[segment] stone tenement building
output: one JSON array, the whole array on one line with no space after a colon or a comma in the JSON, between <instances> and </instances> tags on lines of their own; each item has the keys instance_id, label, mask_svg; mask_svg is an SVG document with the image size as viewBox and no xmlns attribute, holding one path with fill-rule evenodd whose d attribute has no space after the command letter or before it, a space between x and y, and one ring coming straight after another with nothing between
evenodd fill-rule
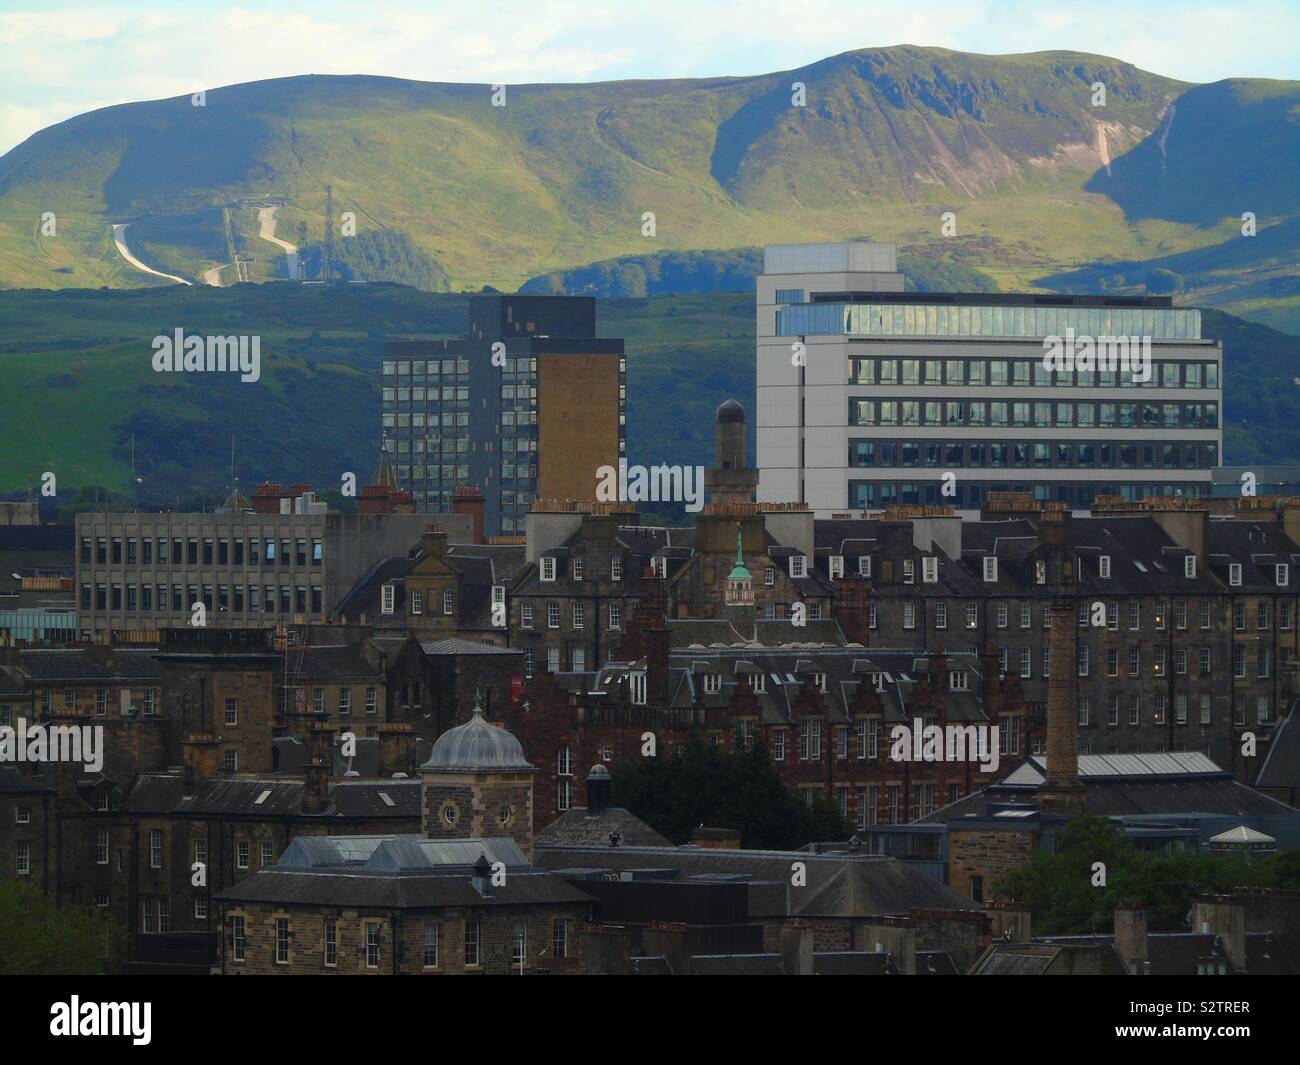
<instances>
[{"instance_id":1,"label":"stone tenement building","mask_svg":"<svg viewBox=\"0 0 1300 1065\"><path fill-rule=\"evenodd\" d=\"M645 732L655 733L657 756L664 757L698 730L710 743L732 751L761 740L786 784L810 803L816 798L833 799L848 821L861 827L910 821L978 790L1006 773L1041 739L1042 717L1027 712L1014 677L998 678L995 659L960 653L949 656L904 650L870 650L838 642L808 643L812 636L787 622L754 622L756 631L743 640L727 620L674 620L642 634L649 649L640 657L587 673L537 674L527 686L524 701L505 719L539 770L535 799L540 822L546 823L581 802L574 775L592 763L610 766L641 757ZM913 728L918 718L925 725L997 725L1000 744L987 760L993 771L982 773L979 761L892 761L890 731L896 724Z\"/></svg>"},{"instance_id":2,"label":"stone tenement building","mask_svg":"<svg viewBox=\"0 0 1300 1065\"><path fill-rule=\"evenodd\" d=\"M995 648L1001 674L1015 674L1030 706L1044 702L1048 655L1046 632L1049 591L1041 579L1042 523L1046 514L1060 515L1070 559L1067 593L1077 610L1076 675L1080 753L1201 751L1245 782L1253 782L1273 732L1293 704L1298 641L1300 500L1241 499L1230 516L1211 516L1205 501L1155 498L1136 503L1100 498L1089 517L1072 517L1058 503L1040 506L1023 494L992 495L978 521L963 521L945 508L895 508L878 515L817 522L817 570L836 583L838 616L848 638L875 646L944 646L950 651ZM1253 734L1257 754L1243 755L1243 736ZM861 594L842 594L852 585L866 586L865 612Z\"/></svg>"},{"instance_id":3,"label":"stone tenement building","mask_svg":"<svg viewBox=\"0 0 1300 1065\"><path fill-rule=\"evenodd\" d=\"M418 973L441 974L532 972L544 955L553 966L576 954L578 929L592 919L594 900L559 877L532 866L532 768L514 736L487 723L477 707L469 722L445 732L420 770L421 834L342 836L296 840L273 866L265 867L216 896L221 908L220 972L224 974Z\"/></svg>"}]
</instances>

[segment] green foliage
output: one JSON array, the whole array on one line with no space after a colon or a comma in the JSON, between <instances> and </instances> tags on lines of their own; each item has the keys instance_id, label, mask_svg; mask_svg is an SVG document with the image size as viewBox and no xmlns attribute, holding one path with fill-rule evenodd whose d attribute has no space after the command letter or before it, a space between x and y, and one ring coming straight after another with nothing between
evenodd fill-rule
<instances>
[{"instance_id":1,"label":"green foliage","mask_svg":"<svg viewBox=\"0 0 1300 1065\"><path fill-rule=\"evenodd\" d=\"M101 909L70 904L58 906L34 885L10 878L0 878L0 975L95 975L113 971L122 958L125 938L121 927Z\"/></svg>"},{"instance_id":2,"label":"green foliage","mask_svg":"<svg viewBox=\"0 0 1300 1065\"><path fill-rule=\"evenodd\" d=\"M815 840L847 839L851 831L832 801L822 800L809 810L783 783L762 743L754 743L748 751L729 752L707 744L697 732L686 745L666 756L635 759L617 766L612 787L619 803L676 844L688 842L694 827L730 828L741 833L742 847L758 849L793 849Z\"/></svg>"},{"instance_id":3,"label":"green foliage","mask_svg":"<svg viewBox=\"0 0 1300 1065\"><path fill-rule=\"evenodd\" d=\"M335 269L341 279L371 282L391 282L430 292L447 292L450 287L448 275L437 261L413 244L406 233L390 229L364 230L354 236L338 239L335 243ZM322 249L318 243L299 250L305 256L307 278L319 277Z\"/></svg>"},{"instance_id":4,"label":"green foliage","mask_svg":"<svg viewBox=\"0 0 1300 1065\"><path fill-rule=\"evenodd\" d=\"M746 247L712 251L664 251L614 259L543 275L527 281L519 290L526 293L634 297L716 292L754 292L756 279L763 269L762 248ZM945 291L991 292L999 290L995 280L971 266L929 254L901 252L898 258L899 269L905 274L906 290L926 292Z\"/></svg>"},{"instance_id":5,"label":"green foliage","mask_svg":"<svg viewBox=\"0 0 1300 1065\"><path fill-rule=\"evenodd\" d=\"M1112 930L1114 909L1120 902L1139 901L1146 907L1149 927L1154 930L1182 930L1194 896L1252 886L1283 887L1300 881L1300 852L1287 852L1254 861L1242 854L1220 855L1181 853L1164 856L1139 851L1117 826L1098 816L1080 816L1071 820L1058 832L1056 852L1035 851L1028 864L996 879L991 887L995 897L1021 900L1029 905L1036 933L1046 935L1079 934ZM1101 861L1105 866L1105 886L1093 886L1093 864Z\"/></svg>"}]
</instances>

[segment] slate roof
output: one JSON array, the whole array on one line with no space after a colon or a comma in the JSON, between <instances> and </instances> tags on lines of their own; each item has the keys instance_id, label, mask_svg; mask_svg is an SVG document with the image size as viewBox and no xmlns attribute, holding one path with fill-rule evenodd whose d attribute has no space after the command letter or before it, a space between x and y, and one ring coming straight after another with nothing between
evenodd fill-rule
<instances>
[{"instance_id":1,"label":"slate roof","mask_svg":"<svg viewBox=\"0 0 1300 1065\"><path fill-rule=\"evenodd\" d=\"M522 656L525 652L519 648L502 647L481 642L457 637L448 637L422 642L420 646L425 656L464 655L509 655Z\"/></svg>"},{"instance_id":2,"label":"slate roof","mask_svg":"<svg viewBox=\"0 0 1300 1065\"><path fill-rule=\"evenodd\" d=\"M1127 775L1083 772L1085 759L1171 759L1172 755L1112 756L1080 756L1080 780L1085 786L1085 813L1113 817L1169 814L1214 814L1238 816L1294 815L1297 810L1242 784L1201 755L1182 751L1176 757L1193 759L1194 768ZM1043 780L1044 757L1031 756L999 783L964 798L921 819L921 823L947 823L951 828L970 818L996 818L998 804L1032 803L1038 786Z\"/></svg>"},{"instance_id":3,"label":"slate roof","mask_svg":"<svg viewBox=\"0 0 1300 1065\"><path fill-rule=\"evenodd\" d=\"M1296 722L1299 700L1293 702L1289 713L1282 719L1269 742L1266 754L1255 781L1255 786L1262 788L1290 788L1300 786L1300 723Z\"/></svg>"},{"instance_id":4,"label":"slate roof","mask_svg":"<svg viewBox=\"0 0 1300 1065\"><path fill-rule=\"evenodd\" d=\"M388 909L431 909L453 907L515 906L592 903L591 898L561 879L544 872L517 871L508 875L505 884L492 889L491 895L480 895L468 876L443 873L423 875L405 873L311 872L276 868L260 871L216 896L221 901L278 903L287 905L380 907Z\"/></svg>"},{"instance_id":5,"label":"slate roof","mask_svg":"<svg viewBox=\"0 0 1300 1065\"><path fill-rule=\"evenodd\" d=\"M731 850L687 847L591 847L570 845L538 848L534 860L547 869L593 867L620 870L655 868L675 871L673 879L726 876L744 879L750 883L750 917L907 915L916 907L979 910L981 906L903 862L881 856L815 855L800 851ZM792 862L805 862L808 887L788 893Z\"/></svg>"},{"instance_id":6,"label":"slate roof","mask_svg":"<svg viewBox=\"0 0 1300 1065\"><path fill-rule=\"evenodd\" d=\"M307 681L319 681L382 678L384 672L376 665L371 663L356 646L347 644L311 645L293 648L294 672Z\"/></svg>"},{"instance_id":7,"label":"slate roof","mask_svg":"<svg viewBox=\"0 0 1300 1065\"><path fill-rule=\"evenodd\" d=\"M15 767L0 765L0 794L41 794L54 795L56 789L41 782L19 774Z\"/></svg>"},{"instance_id":8,"label":"slate roof","mask_svg":"<svg viewBox=\"0 0 1300 1065\"><path fill-rule=\"evenodd\" d=\"M575 807L565 812L535 835L535 846L610 846L610 833L619 832L621 846L670 846L670 842L626 809L621 807L606 806L598 809Z\"/></svg>"},{"instance_id":9,"label":"slate roof","mask_svg":"<svg viewBox=\"0 0 1300 1065\"><path fill-rule=\"evenodd\" d=\"M95 652L84 648L61 649L23 649L20 654L20 666L30 675L33 684L84 682L119 685L137 682L158 683L161 679L161 666L156 657L158 649L112 648L111 663L100 663L94 656Z\"/></svg>"},{"instance_id":10,"label":"slate roof","mask_svg":"<svg viewBox=\"0 0 1300 1065\"><path fill-rule=\"evenodd\" d=\"M303 781L268 777L207 780L198 786L193 796L181 800L176 807L177 812L197 815L222 814L246 817L268 817L287 816L321 818L411 818L417 824L420 817L420 783L418 779L362 780L334 780L329 786L328 802L319 815L303 814L302 803L305 786ZM385 793L393 804L383 801Z\"/></svg>"}]
</instances>

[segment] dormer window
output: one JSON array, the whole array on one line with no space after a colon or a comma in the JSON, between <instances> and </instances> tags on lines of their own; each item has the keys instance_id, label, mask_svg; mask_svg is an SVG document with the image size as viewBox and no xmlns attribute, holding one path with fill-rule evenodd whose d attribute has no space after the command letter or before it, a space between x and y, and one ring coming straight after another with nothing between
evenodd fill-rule
<instances>
[{"instance_id":1,"label":"dormer window","mask_svg":"<svg viewBox=\"0 0 1300 1065\"><path fill-rule=\"evenodd\" d=\"M861 555L858 559L858 570L859 576L866 577L871 577L871 567L872 559L870 555Z\"/></svg>"},{"instance_id":2,"label":"dormer window","mask_svg":"<svg viewBox=\"0 0 1300 1065\"><path fill-rule=\"evenodd\" d=\"M1035 569L1036 583L1041 585L1046 583L1047 576L1046 565L1044 561L1038 560L1035 564Z\"/></svg>"},{"instance_id":3,"label":"dormer window","mask_svg":"<svg viewBox=\"0 0 1300 1065\"><path fill-rule=\"evenodd\" d=\"M813 681L819 692L826 693L828 689L827 686L827 674L823 672L819 672L813 674Z\"/></svg>"},{"instance_id":4,"label":"dormer window","mask_svg":"<svg viewBox=\"0 0 1300 1065\"><path fill-rule=\"evenodd\" d=\"M953 670L949 672L949 678L950 690L955 691L967 691L969 688L969 679L968 672L964 670Z\"/></svg>"},{"instance_id":5,"label":"dormer window","mask_svg":"<svg viewBox=\"0 0 1300 1065\"><path fill-rule=\"evenodd\" d=\"M758 694L764 694L766 691L766 675L761 673L750 674L750 680L753 691Z\"/></svg>"},{"instance_id":6,"label":"dormer window","mask_svg":"<svg viewBox=\"0 0 1300 1065\"><path fill-rule=\"evenodd\" d=\"M382 588L381 612L385 615L390 615L394 613L395 607L395 586L386 583Z\"/></svg>"},{"instance_id":7,"label":"dormer window","mask_svg":"<svg viewBox=\"0 0 1300 1065\"><path fill-rule=\"evenodd\" d=\"M983 560L983 580L987 583L995 583L998 579L998 560L996 556L986 556Z\"/></svg>"},{"instance_id":8,"label":"dormer window","mask_svg":"<svg viewBox=\"0 0 1300 1065\"><path fill-rule=\"evenodd\" d=\"M1280 563L1275 566L1275 584L1280 587L1286 587L1289 583L1289 564Z\"/></svg>"},{"instance_id":9,"label":"dormer window","mask_svg":"<svg viewBox=\"0 0 1300 1065\"><path fill-rule=\"evenodd\" d=\"M628 674L630 696L632 705L645 706L647 689L645 672L633 672Z\"/></svg>"},{"instance_id":10,"label":"dormer window","mask_svg":"<svg viewBox=\"0 0 1300 1065\"><path fill-rule=\"evenodd\" d=\"M801 578L805 576L806 557L802 555L792 555L790 558L790 576L793 578Z\"/></svg>"},{"instance_id":11,"label":"dormer window","mask_svg":"<svg viewBox=\"0 0 1300 1065\"><path fill-rule=\"evenodd\" d=\"M1111 559L1109 555L1103 555L1099 557L1098 572L1098 576L1102 579L1109 579L1111 576Z\"/></svg>"},{"instance_id":12,"label":"dormer window","mask_svg":"<svg viewBox=\"0 0 1300 1065\"><path fill-rule=\"evenodd\" d=\"M1231 563L1229 566L1229 584L1232 586L1240 586L1242 582L1242 565L1239 563Z\"/></svg>"},{"instance_id":13,"label":"dormer window","mask_svg":"<svg viewBox=\"0 0 1300 1065\"><path fill-rule=\"evenodd\" d=\"M1196 569L1196 555L1187 555L1184 559L1184 574L1186 579L1193 579L1197 576Z\"/></svg>"},{"instance_id":14,"label":"dormer window","mask_svg":"<svg viewBox=\"0 0 1300 1065\"><path fill-rule=\"evenodd\" d=\"M556 559L552 556L544 556L541 560L541 564L540 579L545 582L554 582L556 578Z\"/></svg>"},{"instance_id":15,"label":"dormer window","mask_svg":"<svg viewBox=\"0 0 1300 1065\"><path fill-rule=\"evenodd\" d=\"M657 578L662 579L666 578L666 556L653 556L651 560L652 571Z\"/></svg>"},{"instance_id":16,"label":"dormer window","mask_svg":"<svg viewBox=\"0 0 1300 1065\"><path fill-rule=\"evenodd\" d=\"M914 583L915 577L915 569L913 560L907 559L903 561L903 582L909 584Z\"/></svg>"},{"instance_id":17,"label":"dormer window","mask_svg":"<svg viewBox=\"0 0 1300 1065\"><path fill-rule=\"evenodd\" d=\"M938 558L930 556L922 559L923 564L922 577L923 583L937 583L938 577Z\"/></svg>"},{"instance_id":18,"label":"dormer window","mask_svg":"<svg viewBox=\"0 0 1300 1065\"><path fill-rule=\"evenodd\" d=\"M715 695L720 693L722 689L722 675L715 673L708 673L704 675L704 690L705 694Z\"/></svg>"},{"instance_id":19,"label":"dormer window","mask_svg":"<svg viewBox=\"0 0 1300 1065\"><path fill-rule=\"evenodd\" d=\"M829 561L829 571L831 579L839 579L843 577L844 571L844 560L843 556L832 556Z\"/></svg>"},{"instance_id":20,"label":"dormer window","mask_svg":"<svg viewBox=\"0 0 1300 1065\"><path fill-rule=\"evenodd\" d=\"M505 586L501 585L492 585L492 605L505 604Z\"/></svg>"}]
</instances>

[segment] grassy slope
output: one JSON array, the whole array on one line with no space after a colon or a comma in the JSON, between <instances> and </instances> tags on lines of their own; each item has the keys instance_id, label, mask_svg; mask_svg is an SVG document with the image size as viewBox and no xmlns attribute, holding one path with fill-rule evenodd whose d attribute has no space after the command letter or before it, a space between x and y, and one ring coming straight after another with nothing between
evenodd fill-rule
<instances>
[{"instance_id":1,"label":"grassy slope","mask_svg":"<svg viewBox=\"0 0 1300 1065\"><path fill-rule=\"evenodd\" d=\"M0 492L11 493L37 482L45 469L57 472L61 491L95 483L120 491L129 488L129 438L134 432L145 501L161 502L199 490L219 495L228 477L230 437L235 434L240 480L312 481L322 488L336 485L345 470L369 476L378 449L379 380L374 371L385 335L458 335L465 327L465 297L426 293L390 285L345 286L247 285L228 289L165 288L124 292L0 292L0 394L15 398L0 425ZM712 413L721 400L734 396L753 409L753 296L739 292L599 301L600 334L625 338L629 364L629 449L632 462L709 464L712 456ZM1214 311L1204 312L1205 334L1224 338L1228 369L1226 462L1300 462L1300 340ZM178 327L197 333L256 333L262 337L263 379L255 385L197 375L152 373L150 338Z\"/></svg>"},{"instance_id":2,"label":"grassy slope","mask_svg":"<svg viewBox=\"0 0 1300 1065\"><path fill-rule=\"evenodd\" d=\"M184 98L105 109L44 130L0 161L0 285L149 285L150 279L122 265L106 239L107 222L176 217L175 234L151 233L142 257L160 268L195 276L223 260L225 239L211 207L230 203L258 279L278 276L275 250L257 238L247 198L272 194L287 201L279 216L281 236L295 241L299 221L320 233L326 182L334 187L336 213L355 211L359 226L397 228L447 269L455 286L512 288L531 275L614 257L673 248L730 248L777 240L832 239L863 232L909 244L935 238L942 210L959 211L959 244L986 235L1001 241L1000 282L1105 256L1142 257L1195 248L1206 241L1196 226L1154 218L1126 221L1124 210L1104 193L1083 191L1097 167L1097 122L1106 121L1111 155L1132 149L1157 123L1161 109L1187 86L1102 57L1065 53L994 57L903 47L842 54L795 71L733 79L510 87L507 108L491 108L488 88L369 77L303 77L214 89L201 109ZM41 210L55 210L62 222L57 241L32 236ZM1105 111L1088 106L1093 79L1110 86ZM808 85L808 107L790 107L790 84L799 79ZM640 236L644 211L657 215L656 237ZM208 211L205 233L191 213Z\"/></svg>"}]
</instances>

